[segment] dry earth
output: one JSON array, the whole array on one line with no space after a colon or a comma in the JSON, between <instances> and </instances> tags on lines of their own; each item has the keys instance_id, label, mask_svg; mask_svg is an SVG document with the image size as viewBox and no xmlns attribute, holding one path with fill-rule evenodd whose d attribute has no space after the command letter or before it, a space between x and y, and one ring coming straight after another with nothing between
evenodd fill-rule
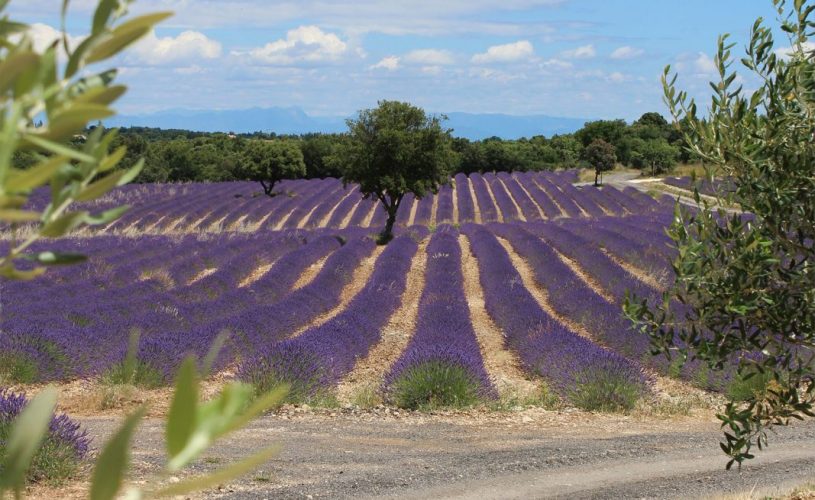
<instances>
[{"instance_id":1,"label":"dry earth","mask_svg":"<svg viewBox=\"0 0 815 500\"><path fill-rule=\"evenodd\" d=\"M528 409L501 412L477 410L453 412L413 413L381 407L366 411L348 407L319 410L288 406L221 441L187 472L194 474L215 470L261 448L277 443L283 445L280 455L241 480L198 494L197 498L643 498L703 498L748 492L771 494L811 480L815 470L815 425L802 425L781 429L758 459L738 470L724 471L725 458L718 449L719 430L712 418L685 417L661 418ZM157 472L163 459L162 421L148 418L138 430L133 451L133 481L144 482ZM113 431L119 420L108 417L80 419L100 442ZM87 485L81 480L58 490L34 489L34 497L72 498L81 496Z\"/></svg>"}]
</instances>

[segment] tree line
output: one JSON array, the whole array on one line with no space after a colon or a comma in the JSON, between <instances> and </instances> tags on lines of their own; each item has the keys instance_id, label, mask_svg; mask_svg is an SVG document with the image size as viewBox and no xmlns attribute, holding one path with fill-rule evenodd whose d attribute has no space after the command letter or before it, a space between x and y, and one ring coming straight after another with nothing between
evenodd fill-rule
<instances>
[{"instance_id":1,"label":"tree line","mask_svg":"<svg viewBox=\"0 0 815 500\"><path fill-rule=\"evenodd\" d=\"M348 134L329 134L281 135L259 132L249 134L207 133L183 130L140 127L120 128L113 147L126 146L127 152L121 163L122 168L130 167L143 158L146 163L136 182L213 182L237 180L260 180L256 174L271 166L273 171L283 172L285 177L306 178L343 177L342 162L336 157L348 140ZM510 140L494 137L475 141L459 137L452 137L451 146L454 156L454 172L542 171L564 168L598 168L597 145L607 154L612 154L611 165L617 163L653 174L669 172L675 164L693 161L691 154L682 145L682 131L671 125L657 112L648 112L630 124L621 119L590 121L577 132L549 137L539 136ZM15 163L23 168L36 163L36 159L24 152L16 154ZM89 134L89 130L74 139L79 143Z\"/></svg>"}]
</instances>

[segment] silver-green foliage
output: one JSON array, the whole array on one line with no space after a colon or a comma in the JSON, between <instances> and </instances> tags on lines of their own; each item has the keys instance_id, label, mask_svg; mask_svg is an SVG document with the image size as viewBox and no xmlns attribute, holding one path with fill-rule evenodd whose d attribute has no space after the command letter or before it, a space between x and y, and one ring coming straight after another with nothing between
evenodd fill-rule
<instances>
[{"instance_id":1,"label":"silver-green foliage","mask_svg":"<svg viewBox=\"0 0 815 500\"><path fill-rule=\"evenodd\" d=\"M110 223L128 208L120 207L96 214L83 210L71 211L72 203L94 200L134 178L142 168L141 162L126 170L114 169L125 154L125 148L108 151L117 132L95 128L81 148L69 147L67 142L85 130L89 123L107 118L115 114L111 106L125 93L125 86L114 84L116 69L93 71L89 66L108 60L149 32L155 24L168 17L170 13L154 13L123 21L130 0L101 0L94 14L90 34L75 48L71 47L65 34L40 53L35 48L26 25L9 20L7 15L0 19L0 192L0 224L11 226L12 238L7 254L0 257L0 278L31 279L43 273L46 265L65 264L81 260L81 256L60 254L48 251L30 253L29 247L40 238L61 236L84 224L93 225ZM42 212L24 208L32 190L50 183L51 201ZM14 154L24 151L34 153L37 162L29 168L21 169L13 164ZM23 270L19 265L19 259L33 260L39 265ZM20 225L35 226L20 236ZM0 0L1 16L10 0ZM69 2L64 0L62 12L64 21Z\"/></svg>"},{"instance_id":2,"label":"silver-green foliage","mask_svg":"<svg viewBox=\"0 0 815 500\"><path fill-rule=\"evenodd\" d=\"M31 279L44 273L44 266L21 270L19 259L30 259L42 265L74 263L82 257L49 252L29 253L29 246L42 237L60 237L83 224L106 224L120 215L126 206L92 216L88 211L69 211L72 202L90 201L133 179L141 170L141 162L128 170L114 170L126 152L123 148L108 152L116 133L95 128L80 151L65 145L73 136L85 130L89 122L112 116L111 105L126 91L124 86L113 85L116 70L80 73L88 65L110 59L153 29L155 24L168 17L169 13L155 13L123 21L130 0L100 0L94 14L91 32L74 50L68 44L67 35L41 53L36 52L25 25L10 20L5 16L0 19L0 221L11 226L12 238L8 253L0 257L0 277L8 279ZM196 360L188 358L179 370L165 433L168 461L162 473L142 489L130 488L126 494L128 498L159 497L181 495L227 481L267 461L278 449L270 448L213 473L166 486L161 479L186 467L217 439L247 424L250 420L279 402L288 388L284 387L255 399L253 387L237 382L229 383L213 400L199 402L199 376ZM0 467L0 500L11 490L17 499L23 495L27 473L46 436L56 402L56 391L50 387L34 398L12 424ZM90 494L93 500L114 499L122 489L130 460L129 453L134 432L147 409L142 408L130 415L101 451L94 469ZM23 209L32 190L50 183L51 201L42 213ZM37 163L24 171L11 164L16 152L30 150L37 154ZM205 373L224 341L220 337L203 363ZM35 228L18 241L19 224L35 224ZM68 56L64 64L57 64L60 50ZM126 363L122 370L136 370L136 364ZM9 0L0 0L1 16ZM40 116L46 117L43 126L34 125ZM63 20L69 3L63 1ZM123 376L133 381L136 372Z\"/></svg>"},{"instance_id":3,"label":"silver-green foliage","mask_svg":"<svg viewBox=\"0 0 815 500\"><path fill-rule=\"evenodd\" d=\"M815 53L809 40L815 33L814 6L803 0L774 0L783 30L788 36L790 49L777 47L772 32L760 19L754 24L742 63L760 83L751 94L742 88L732 67L731 44L726 36L720 37L716 59L720 80L710 84L714 92L706 119L699 118L695 101L675 88L676 77L666 68L664 79L665 97L676 121L685 121L687 147L707 164L709 176L718 175L731 179L734 187L718 194L719 202L712 206L696 192L697 212L677 208L674 222L668 231L679 253L673 264L677 279L662 304L648 304L635 298L626 302L626 313L650 335L654 352L700 360L704 369L723 371L736 369L735 382L741 385L719 417L726 432L720 448L731 457L727 467L753 457L750 448L767 444L767 428L815 415L815 244ZM744 213L728 213L723 207L740 207Z\"/></svg>"}]
</instances>

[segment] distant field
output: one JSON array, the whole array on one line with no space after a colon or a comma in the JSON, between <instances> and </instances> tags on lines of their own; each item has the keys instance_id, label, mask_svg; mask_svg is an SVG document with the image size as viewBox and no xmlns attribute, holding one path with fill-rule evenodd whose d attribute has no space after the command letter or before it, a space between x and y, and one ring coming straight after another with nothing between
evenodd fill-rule
<instances>
[{"instance_id":1,"label":"distant field","mask_svg":"<svg viewBox=\"0 0 815 500\"><path fill-rule=\"evenodd\" d=\"M371 388L397 391L403 376L428 363L452 368L483 398L533 389L543 382L565 400L585 407L586 386L602 380L641 395L651 390L652 374L669 371L662 359L650 357L646 338L632 331L619 309L627 288L644 297L656 297L668 283L670 251L662 229L671 219L673 203L667 196L658 201L634 189L575 187L576 172L458 176L436 196L407 201L400 210L395 241L378 248L370 237L384 225L385 214L373 201L363 200L356 189L335 179L281 182L275 198L263 197L254 183L129 185L94 204L97 209L130 203L134 208L114 224L58 242L60 249L81 251L92 257L84 264L56 269L45 279L3 285L0 348L6 378L16 382L62 381L107 375L124 359L131 329L141 331L138 355L143 371L158 384L166 382L187 353L203 356L219 332L230 332L229 342L216 363L218 371L254 382L288 381L303 398L328 392L351 396Z\"/></svg>"}]
</instances>

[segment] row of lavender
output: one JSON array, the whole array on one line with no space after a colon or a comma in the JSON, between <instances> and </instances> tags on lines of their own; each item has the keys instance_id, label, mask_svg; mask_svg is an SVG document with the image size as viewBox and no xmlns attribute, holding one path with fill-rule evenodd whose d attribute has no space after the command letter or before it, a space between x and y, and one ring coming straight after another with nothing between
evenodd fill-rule
<instances>
[{"instance_id":1,"label":"row of lavender","mask_svg":"<svg viewBox=\"0 0 815 500\"><path fill-rule=\"evenodd\" d=\"M98 200L84 204L87 209L99 211L123 204L131 204L131 210L104 230L120 232L126 230L159 234L174 232L217 232L243 230L271 230L307 228L383 227L387 215L374 200L363 200L356 186L344 187L338 179L282 181L277 190L280 194L272 198L261 195L255 183L237 182L212 184L130 185L120 188ZM658 202L630 187L622 191L612 187L599 189L592 186L576 187L571 184L575 173L568 171L555 173L513 173L458 175L436 195L417 200L408 195L400 209L397 222L402 226L473 222L534 221L565 217L588 218L633 214L664 208L669 200ZM38 207L47 203L46 190L39 190L32 197L31 204Z\"/></svg>"}]
</instances>

